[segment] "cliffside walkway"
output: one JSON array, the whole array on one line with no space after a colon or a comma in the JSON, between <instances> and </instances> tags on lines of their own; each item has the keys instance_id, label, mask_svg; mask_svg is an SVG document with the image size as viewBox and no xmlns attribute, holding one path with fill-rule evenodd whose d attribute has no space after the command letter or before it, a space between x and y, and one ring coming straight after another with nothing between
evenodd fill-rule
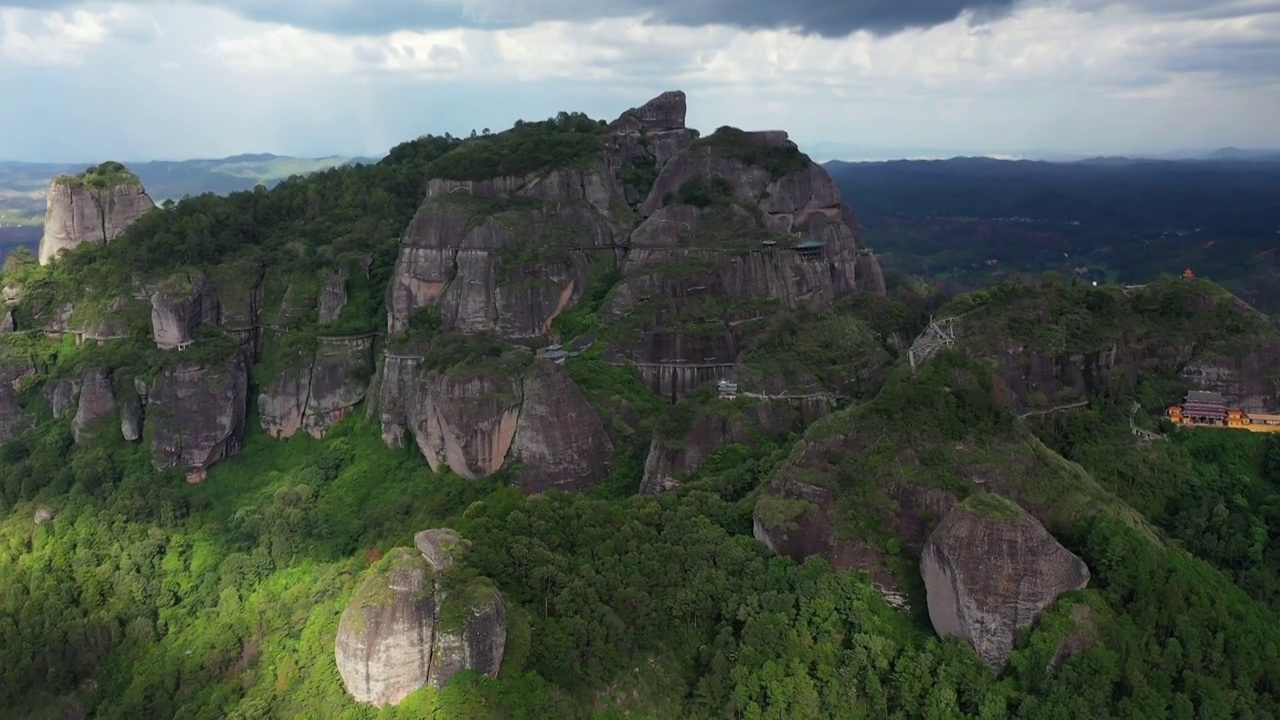
<instances>
[{"instance_id":1,"label":"cliffside walkway","mask_svg":"<svg viewBox=\"0 0 1280 720\"><path fill-rule=\"evenodd\" d=\"M1033 416L1037 416L1046 415L1058 412L1062 412L1082 409L1088 406L1089 400L1084 400L1044 409L1029 411L1017 416L1016 420L1020 421Z\"/></svg>"},{"instance_id":2,"label":"cliffside walkway","mask_svg":"<svg viewBox=\"0 0 1280 720\"><path fill-rule=\"evenodd\" d=\"M913 342L908 351L909 362L913 371L922 363L941 349L952 346L956 342L955 317L938 320L930 319L929 325Z\"/></svg>"},{"instance_id":3,"label":"cliffside walkway","mask_svg":"<svg viewBox=\"0 0 1280 720\"><path fill-rule=\"evenodd\" d=\"M1167 437L1161 434L1138 427L1134 422L1134 418L1136 414L1141 408L1140 404L1135 401L1132 406L1129 418L1129 425L1132 434L1142 440L1147 441L1156 441L1167 440Z\"/></svg>"},{"instance_id":4,"label":"cliffside walkway","mask_svg":"<svg viewBox=\"0 0 1280 720\"><path fill-rule=\"evenodd\" d=\"M790 394L786 393L775 395L746 392L738 392L737 396L755 399L774 400L798 400L821 399L837 402L846 398L840 394L828 393Z\"/></svg>"}]
</instances>

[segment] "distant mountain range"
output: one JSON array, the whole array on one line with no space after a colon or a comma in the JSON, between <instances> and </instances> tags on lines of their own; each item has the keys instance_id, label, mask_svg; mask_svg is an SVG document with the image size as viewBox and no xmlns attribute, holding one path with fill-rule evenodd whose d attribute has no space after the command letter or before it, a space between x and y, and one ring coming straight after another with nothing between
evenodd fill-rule
<instances>
[{"instance_id":1,"label":"distant mountain range","mask_svg":"<svg viewBox=\"0 0 1280 720\"><path fill-rule=\"evenodd\" d=\"M971 152L948 149L920 147L868 147L845 143L822 142L808 143L800 142L801 149L819 162L883 162L901 160L921 161L976 157L1010 161L1029 160L1058 163L1088 162L1093 163L1114 162L1127 163L1147 161L1247 161L1280 162L1280 149L1244 149L1229 147L1214 150L1192 149L1120 156L1105 156L1031 149L1005 152L991 152L975 155Z\"/></svg>"},{"instance_id":2,"label":"distant mountain range","mask_svg":"<svg viewBox=\"0 0 1280 720\"><path fill-rule=\"evenodd\" d=\"M150 196L157 202L210 192L221 194L250 189L259 184L269 187L292 175L303 175L352 162L371 162L375 159L343 156L316 158L302 158L269 154L245 154L219 159L197 159L174 161L123 162L140 177ZM69 163L36 163L0 161L0 225L39 224L43 218L45 195L50 182L56 175L77 173L97 162Z\"/></svg>"}]
</instances>

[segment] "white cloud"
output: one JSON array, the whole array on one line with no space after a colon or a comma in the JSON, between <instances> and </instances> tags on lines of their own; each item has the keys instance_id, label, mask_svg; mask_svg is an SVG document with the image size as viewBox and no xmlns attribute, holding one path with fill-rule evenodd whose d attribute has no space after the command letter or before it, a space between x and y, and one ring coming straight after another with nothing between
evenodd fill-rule
<instances>
[{"instance_id":1,"label":"white cloud","mask_svg":"<svg viewBox=\"0 0 1280 720\"><path fill-rule=\"evenodd\" d=\"M216 7L167 3L91 5L50 13L0 8L0 74L30 85L30 97L57 97L50 84L95 86L99 77L117 84L109 100L150 109L133 117L130 132L175 154L210 154L212 147L300 152L300 136L333 144L343 137L360 136L362 145L388 143L422 132L482 127L576 108L610 117L656 91L679 87L690 93L690 122L707 130L721 124L784 127L799 139L995 150L1095 148L1119 151L1135 143L1280 144L1280 130L1264 118L1280 116L1280 63L1273 39L1280 34L1280 0L1234 0L1207 4L1183 0L1028 0L1006 15L984 22L967 15L941 25L881 37L861 32L839 39L777 31L746 32L722 25L696 28L653 25L640 18L538 23L515 29L398 30L384 35L335 35L282 24L255 22ZM34 139L68 109L32 103L21 112L0 110L0 125L21 124ZM0 157L24 146L21 133L0 140Z\"/></svg>"},{"instance_id":2,"label":"white cloud","mask_svg":"<svg viewBox=\"0 0 1280 720\"><path fill-rule=\"evenodd\" d=\"M5 62L39 65L77 65L83 62L85 53L107 41L110 35L108 27L112 11L104 14L81 10L49 13L41 16L25 11L0 8L0 56Z\"/></svg>"}]
</instances>

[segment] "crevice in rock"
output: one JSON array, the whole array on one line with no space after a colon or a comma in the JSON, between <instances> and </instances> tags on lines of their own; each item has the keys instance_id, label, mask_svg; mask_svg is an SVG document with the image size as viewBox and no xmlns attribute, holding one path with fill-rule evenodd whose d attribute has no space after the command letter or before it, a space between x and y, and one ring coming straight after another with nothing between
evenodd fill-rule
<instances>
[{"instance_id":1,"label":"crevice in rock","mask_svg":"<svg viewBox=\"0 0 1280 720\"><path fill-rule=\"evenodd\" d=\"M441 589L437 573L432 567L431 571L432 593L433 597L432 610L432 641L426 649L426 673L427 685L435 686L435 675L434 660L435 650L438 643L441 630L439 621L440 609L443 599L443 593ZM419 643L420 647L424 645L421 634L423 630L420 625L419 630Z\"/></svg>"},{"instance_id":2,"label":"crevice in rock","mask_svg":"<svg viewBox=\"0 0 1280 720\"><path fill-rule=\"evenodd\" d=\"M310 400L315 374L316 361L319 350L317 350L312 354L307 376L306 390L301 407L302 409L299 419L299 429L305 430L307 421L310 411Z\"/></svg>"}]
</instances>

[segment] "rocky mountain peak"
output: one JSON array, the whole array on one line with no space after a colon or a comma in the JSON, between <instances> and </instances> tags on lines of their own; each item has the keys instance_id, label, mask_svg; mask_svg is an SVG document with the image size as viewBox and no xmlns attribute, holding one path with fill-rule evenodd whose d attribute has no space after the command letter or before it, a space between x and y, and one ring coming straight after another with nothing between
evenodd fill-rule
<instances>
[{"instance_id":1,"label":"rocky mountain peak","mask_svg":"<svg viewBox=\"0 0 1280 720\"><path fill-rule=\"evenodd\" d=\"M48 192L44 231L39 248L39 262L46 265L61 252L89 242L102 246L115 239L142 216L156 207L137 177L118 162L105 162L74 176L64 175L53 179Z\"/></svg>"},{"instance_id":2,"label":"rocky mountain peak","mask_svg":"<svg viewBox=\"0 0 1280 720\"><path fill-rule=\"evenodd\" d=\"M685 121L687 110L687 101L685 92L678 90L664 92L637 108L633 108L625 112L609 126L614 130L656 132L686 129Z\"/></svg>"}]
</instances>

